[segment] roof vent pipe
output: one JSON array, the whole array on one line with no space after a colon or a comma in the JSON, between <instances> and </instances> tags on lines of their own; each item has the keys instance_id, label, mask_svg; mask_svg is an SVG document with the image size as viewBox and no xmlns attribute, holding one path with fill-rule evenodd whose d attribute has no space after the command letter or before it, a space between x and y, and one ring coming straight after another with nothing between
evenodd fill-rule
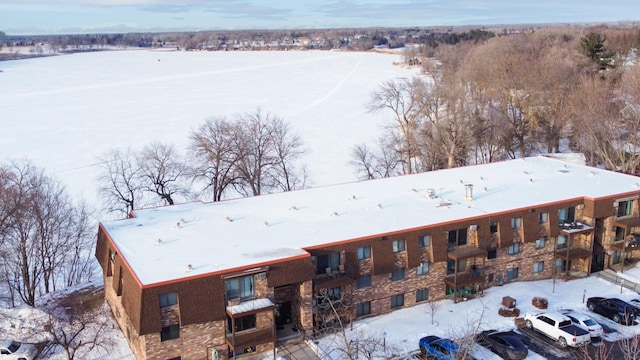
<instances>
[{"instance_id":1,"label":"roof vent pipe","mask_svg":"<svg viewBox=\"0 0 640 360\"><path fill-rule=\"evenodd\" d=\"M471 184L466 184L465 187L465 200L468 201L473 201L473 185Z\"/></svg>"}]
</instances>

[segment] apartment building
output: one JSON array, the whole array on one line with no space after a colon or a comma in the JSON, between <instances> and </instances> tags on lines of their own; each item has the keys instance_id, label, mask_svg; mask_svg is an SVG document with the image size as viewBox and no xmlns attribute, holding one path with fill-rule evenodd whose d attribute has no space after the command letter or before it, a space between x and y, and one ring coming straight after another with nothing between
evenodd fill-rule
<instances>
[{"instance_id":1,"label":"apartment building","mask_svg":"<svg viewBox=\"0 0 640 360\"><path fill-rule=\"evenodd\" d=\"M640 178L544 157L532 157L509 161L211 203L192 203L133 211L130 218L100 223L95 254L104 272L105 296L137 359L227 359L240 357L247 352L274 352L280 328L291 327L307 338L336 318L326 311L326 302L339 298L347 310L338 315L345 322L435 300L463 301L482 294L486 288L520 280L581 277L608 267L618 267L636 251L635 231L639 226Z\"/></svg>"}]
</instances>

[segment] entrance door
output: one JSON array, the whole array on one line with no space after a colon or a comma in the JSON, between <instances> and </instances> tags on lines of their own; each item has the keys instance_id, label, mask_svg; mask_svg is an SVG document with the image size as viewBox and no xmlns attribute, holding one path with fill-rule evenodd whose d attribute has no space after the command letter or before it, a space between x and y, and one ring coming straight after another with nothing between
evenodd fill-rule
<instances>
[{"instance_id":1,"label":"entrance door","mask_svg":"<svg viewBox=\"0 0 640 360\"><path fill-rule=\"evenodd\" d=\"M276 324L277 326L281 326L287 324L291 322L291 303L290 301L287 301L277 304L276 319Z\"/></svg>"}]
</instances>

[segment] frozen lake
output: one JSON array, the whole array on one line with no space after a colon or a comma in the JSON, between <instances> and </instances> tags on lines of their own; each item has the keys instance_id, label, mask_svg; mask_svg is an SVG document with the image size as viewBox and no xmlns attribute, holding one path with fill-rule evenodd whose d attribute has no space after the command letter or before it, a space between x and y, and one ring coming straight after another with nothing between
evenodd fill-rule
<instances>
[{"instance_id":1,"label":"frozen lake","mask_svg":"<svg viewBox=\"0 0 640 360\"><path fill-rule=\"evenodd\" d=\"M312 186L319 186L356 180L354 169L348 164L351 147L362 142L373 141L382 131L382 123L390 117L367 113L366 105L372 92L384 81L397 77L411 77L415 72L393 64L402 60L400 55L372 53L316 51L294 52L180 52L136 50L76 54L15 61L0 62L0 121L2 128L0 151L3 160L14 158L28 158L64 183L73 194L95 202L96 194L97 157L109 149L131 147L135 150L153 141L172 143L182 150L187 147L189 133L208 118L255 111L259 108L283 118L301 138L307 152L304 158L310 172Z\"/></svg>"}]
</instances>

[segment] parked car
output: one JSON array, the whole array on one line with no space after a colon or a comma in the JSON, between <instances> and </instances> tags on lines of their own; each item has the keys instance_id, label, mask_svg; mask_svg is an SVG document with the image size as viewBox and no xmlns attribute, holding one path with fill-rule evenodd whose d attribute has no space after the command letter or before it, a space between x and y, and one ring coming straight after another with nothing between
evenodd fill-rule
<instances>
[{"instance_id":1,"label":"parked car","mask_svg":"<svg viewBox=\"0 0 640 360\"><path fill-rule=\"evenodd\" d=\"M419 340L419 345L422 356L430 358L434 358L440 360L454 360L458 350L458 345L450 339L443 338L433 335L424 337Z\"/></svg>"},{"instance_id":2,"label":"parked car","mask_svg":"<svg viewBox=\"0 0 640 360\"><path fill-rule=\"evenodd\" d=\"M15 341L11 340L0 340L0 360L33 360L37 354L37 348L32 344L28 344Z\"/></svg>"},{"instance_id":3,"label":"parked car","mask_svg":"<svg viewBox=\"0 0 640 360\"><path fill-rule=\"evenodd\" d=\"M526 358L528 354L528 349L513 333L507 332L500 332L496 330L486 330L476 336L476 342L483 346L491 349L500 355L503 359L518 360Z\"/></svg>"},{"instance_id":4,"label":"parked car","mask_svg":"<svg viewBox=\"0 0 640 360\"><path fill-rule=\"evenodd\" d=\"M637 316L635 307L628 303L617 298L591 297L587 299L587 308L596 313L606 317L618 323L622 323L626 325L633 325Z\"/></svg>"},{"instance_id":5,"label":"parked car","mask_svg":"<svg viewBox=\"0 0 640 360\"><path fill-rule=\"evenodd\" d=\"M564 348L568 346L576 347L591 342L591 337L588 331L572 323L571 319L562 314L553 312L542 312L532 313L530 312L525 314L524 318L526 328L535 330L539 333L544 335L553 340L557 341L560 347Z\"/></svg>"},{"instance_id":6,"label":"parked car","mask_svg":"<svg viewBox=\"0 0 640 360\"><path fill-rule=\"evenodd\" d=\"M602 326L589 317L585 314L581 313L571 310L564 310L560 312L565 315L571 319L573 323L582 327L587 330L590 334L592 338L597 338L602 336L604 332Z\"/></svg>"}]
</instances>

